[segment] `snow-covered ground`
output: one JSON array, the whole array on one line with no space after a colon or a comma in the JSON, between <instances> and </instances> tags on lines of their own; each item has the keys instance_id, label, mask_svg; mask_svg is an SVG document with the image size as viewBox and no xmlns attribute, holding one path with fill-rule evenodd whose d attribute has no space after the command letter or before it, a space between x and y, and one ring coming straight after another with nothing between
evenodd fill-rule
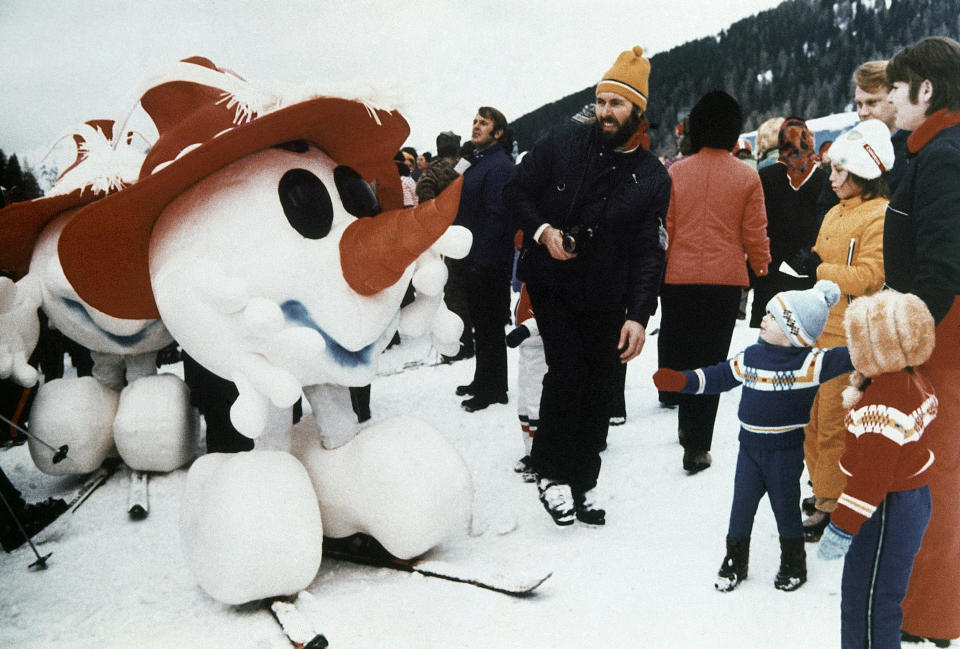
<instances>
[{"instance_id":1,"label":"snow-covered ground","mask_svg":"<svg viewBox=\"0 0 960 649\"><path fill-rule=\"evenodd\" d=\"M608 517L606 527L556 527L538 503L535 485L523 483L511 468L523 449L515 411L517 353L510 351L510 403L470 414L461 409L453 388L471 379L474 361L416 368L378 378L371 391L374 420L411 413L435 425L459 449L471 470L476 489L473 534L452 538L430 553L433 558L554 572L532 596L518 598L470 586L387 569L372 568L325 559L308 591L315 597L306 612L335 649L440 648L604 649L650 647L819 649L839 646L841 562L823 563L808 544L808 584L789 594L772 587L780 556L775 524L765 500L761 505L753 536L749 579L731 594L716 593L712 583L722 560L737 448L737 390L722 395L714 440L712 468L691 477L682 470L675 411L659 408L651 376L656 366L656 336L650 336L642 355L628 366L626 425L611 428L598 489ZM126 515L126 481L118 474L63 524L57 523L40 550L53 553L47 571L29 571L33 556L27 547L0 556L0 648L204 648L268 649L289 646L266 609L237 609L214 600L197 587L180 551L178 519L186 469L151 478L151 511L147 520L131 522ZM39 474L23 446L0 453L3 468L30 501L65 492L71 481ZM385 354L384 367L399 366L419 343L411 340ZM757 331L738 321L731 349L735 351L756 340Z\"/></svg>"}]
</instances>

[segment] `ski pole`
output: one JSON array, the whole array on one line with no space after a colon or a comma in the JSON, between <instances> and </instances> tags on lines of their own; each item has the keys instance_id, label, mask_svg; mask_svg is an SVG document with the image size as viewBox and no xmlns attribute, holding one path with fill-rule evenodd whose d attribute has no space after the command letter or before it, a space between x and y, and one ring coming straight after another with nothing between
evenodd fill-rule
<instances>
[{"instance_id":1,"label":"ski pole","mask_svg":"<svg viewBox=\"0 0 960 649\"><path fill-rule=\"evenodd\" d=\"M42 439L0 414L0 420L1 420L28 437L33 439L54 452L52 463L56 464L66 458L69 449L68 445L64 444L57 449Z\"/></svg>"},{"instance_id":2,"label":"ski pole","mask_svg":"<svg viewBox=\"0 0 960 649\"><path fill-rule=\"evenodd\" d=\"M28 568L42 570L47 568L47 560L52 554L52 552L45 555L41 556L20 521L17 517L13 509L1 491L0 498L8 511L12 519L37 558L35 562L31 563Z\"/></svg>"}]
</instances>

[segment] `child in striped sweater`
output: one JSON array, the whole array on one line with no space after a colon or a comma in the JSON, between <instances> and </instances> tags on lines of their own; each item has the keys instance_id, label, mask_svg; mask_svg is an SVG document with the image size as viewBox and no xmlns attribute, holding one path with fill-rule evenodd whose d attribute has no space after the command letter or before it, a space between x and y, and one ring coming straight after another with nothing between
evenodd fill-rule
<instances>
[{"instance_id":1,"label":"child in striped sweater","mask_svg":"<svg viewBox=\"0 0 960 649\"><path fill-rule=\"evenodd\" d=\"M833 282L821 279L812 289L777 293L770 301L760 327L760 340L727 361L713 366L683 372L662 368L653 375L658 390L695 394L723 392L743 384L738 414L740 420L739 449L725 555L714 586L722 592L731 591L747 577L750 539L755 515L762 496L767 493L777 523L781 549L780 567L774 582L775 588L785 591L797 590L806 580L806 558L800 508L800 480L803 470L804 428L809 421L810 409L819 385L832 378L853 371L846 346L826 350L810 347L824 329L829 309L840 299L839 287Z\"/></svg>"},{"instance_id":2,"label":"child in striped sweater","mask_svg":"<svg viewBox=\"0 0 960 649\"><path fill-rule=\"evenodd\" d=\"M889 290L854 300L844 316L848 347L856 371L851 376L851 386L844 391L844 404L847 409L844 451L839 465L847 477L846 485L818 547L818 557L825 559L845 558L841 590L841 638L843 649L866 647L900 647L902 607L913 563L931 515L931 496L927 485L934 456L923 433L937 414L938 403L932 387L920 367L929 357L934 347L934 321L923 301L914 295Z\"/></svg>"}]
</instances>

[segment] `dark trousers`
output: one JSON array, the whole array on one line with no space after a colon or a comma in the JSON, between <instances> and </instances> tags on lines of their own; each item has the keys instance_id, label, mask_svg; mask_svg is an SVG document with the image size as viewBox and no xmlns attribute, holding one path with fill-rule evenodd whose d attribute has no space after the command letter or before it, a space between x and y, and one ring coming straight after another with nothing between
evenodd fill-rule
<instances>
[{"instance_id":1,"label":"dark trousers","mask_svg":"<svg viewBox=\"0 0 960 649\"><path fill-rule=\"evenodd\" d=\"M911 490L889 493L871 517L864 523L855 537L845 558L841 591L841 639L843 649L899 649L901 645L902 603L905 596L913 563L931 515L931 499L928 486Z\"/></svg>"},{"instance_id":2,"label":"dark trousers","mask_svg":"<svg viewBox=\"0 0 960 649\"><path fill-rule=\"evenodd\" d=\"M26 428L32 404L37 391L37 386L25 388L10 379L0 381L0 414L17 426ZM13 425L0 421L0 443L15 440L21 441L22 433Z\"/></svg>"},{"instance_id":3,"label":"dark trousers","mask_svg":"<svg viewBox=\"0 0 960 649\"><path fill-rule=\"evenodd\" d=\"M0 491L9 506L16 512L22 510L25 505L25 503L20 493L9 480L0 467ZM0 529L9 521L12 525L13 520L9 518L10 514L6 507L0 503Z\"/></svg>"},{"instance_id":4,"label":"dark trousers","mask_svg":"<svg viewBox=\"0 0 960 649\"><path fill-rule=\"evenodd\" d=\"M22 538L17 527L17 523L23 524L22 517L26 504L20 493L8 479L4 472L0 468L0 494L4 500L0 504L0 537L2 537L4 550L9 551L7 547L14 548L14 543L18 544L22 542Z\"/></svg>"},{"instance_id":5,"label":"dark trousers","mask_svg":"<svg viewBox=\"0 0 960 649\"><path fill-rule=\"evenodd\" d=\"M371 418L370 402L371 392L371 385L357 387L350 387L349 390L351 401L352 409L357 417L359 423L363 423Z\"/></svg>"},{"instance_id":6,"label":"dark trousers","mask_svg":"<svg viewBox=\"0 0 960 649\"><path fill-rule=\"evenodd\" d=\"M461 346L458 357L467 358L474 356L474 345L473 324L471 320L468 300L469 288L467 278L468 274L465 263L461 260L445 258L445 263L448 270L448 279L444 288L444 301L447 308L461 319L464 325L464 329L460 339Z\"/></svg>"},{"instance_id":7,"label":"dark trousers","mask_svg":"<svg viewBox=\"0 0 960 649\"><path fill-rule=\"evenodd\" d=\"M614 376L614 383L611 392L611 398L609 410L609 417L626 417L625 390L625 383L627 367L626 363L620 363Z\"/></svg>"},{"instance_id":8,"label":"dark trousers","mask_svg":"<svg viewBox=\"0 0 960 649\"><path fill-rule=\"evenodd\" d=\"M624 317L622 312L573 311L554 290L527 285L544 346L548 369L544 378L540 407L540 425L534 438L531 459L533 465L541 476L570 484L574 490L588 491L596 485L600 470L600 455L608 428L610 396L618 363L617 344Z\"/></svg>"},{"instance_id":9,"label":"dark trousers","mask_svg":"<svg viewBox=\"0 0 960 649\"><path fill-rule=\"evenodd\" d=\"M715 285L682 285L664 284L661 294L662 315L658 344L658 366L677 370L690 370L719 363L727 358L738 311L741 290L739 286ZM695 395L679 394L676 398L678 408L678 425L682 447L692 451L709 451L712 444L713 431L720 395Z\"/></svg>"},{"instance_id":10,"label":"dark trousers","mask_svg":"<svg viewBox=\"0 0 960 649\"><path fill-rule=\"evenodd\" d=\"M779 536L785 539L803 539L802 519L799 505L801 493L800 478L803 471L803 456L802 435L796 443L782 448L765 444L753 445L740 443L735 474L734 493L727 536L736 539L747 539L751 536L754 519L761 499L767 493L777 525ZM756 435L750 432L741 435Z\"/></svg>"},{"instance_id":11,"label":"dark trousers","mask_svg":"<svg viewBox=\"0 0 960 649\"><path fill-rule=\"evenodd\" d=\"M191 391L191 403L196 406L206 422L206 447L208 453L233 453L252 450L255 442L241 433L233 426L230 417L230 407L239 395L235 384L209 371L183 351L182 356L185 381Z\"/></svg>"},{"instance_id":12,"label":"dark trousers","mask_svg":"<svg viewBox=\"0 0 960 649\"><path fill-rule=\"evenodd\" d=\"M471 272L468 277L468 301L470 316L474 329L474 346L476 363L473 381L473 392L476 397L492 399L505 397L507 392L507 358L504 327L509 318L510 286L508 271L502 272Z\"/></svg>"},{"instance_id":13,"label":"dark trousers","mask_svg":"<svg viewBox=\"0 0 960 649\"><path fill-rule=\"evenodd\" d=\"M757 328L766 312L766 307L768 303L778 292L790 290L805 290L811 288L816 281L816 277L797 278L775 271L775 266L772 262L770 266L771 272L767 276L753 278L754 295L750 315L750 327Z\"/></svg>"}]
</instances>

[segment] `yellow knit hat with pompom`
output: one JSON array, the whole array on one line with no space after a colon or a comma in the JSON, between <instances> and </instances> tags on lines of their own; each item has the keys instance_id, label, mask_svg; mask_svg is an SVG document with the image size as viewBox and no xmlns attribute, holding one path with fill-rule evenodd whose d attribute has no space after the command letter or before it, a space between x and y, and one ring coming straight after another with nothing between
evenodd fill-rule
<instances>
[{"instance_id":1,"label":"yellow knit hat with pompom","mask_svg":"<svg viewBox=\"0 0 960 649\"><path fill-rule=\"evenodd\" d=\"M648 82L650 71L650 61L643 56L643 50L640 46L636 46L631 49L621 53L612 67L607 72L597 86L596 93L609 92L620 94L639 106L642 111L646 109L648 97Z\"/></svg>"}]
</instances>

